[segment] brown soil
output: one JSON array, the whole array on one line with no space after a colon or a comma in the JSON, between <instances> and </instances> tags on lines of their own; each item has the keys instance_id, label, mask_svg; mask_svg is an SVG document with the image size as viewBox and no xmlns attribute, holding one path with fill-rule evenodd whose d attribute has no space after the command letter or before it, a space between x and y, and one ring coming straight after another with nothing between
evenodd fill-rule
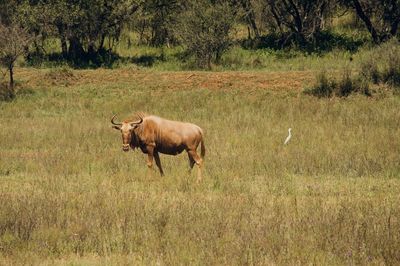
<instances>
[{"instance_id":1,"label":"brown soil","mask_svg":"<svg viewBox=\"0 0 400 266\"><path fill-rule=\"evenodd\" d=\"M41 70L29 68L16 68L16 78L27 84L29 87L38 87L59 85L72 86L78 86L88 84L98 84L100 85L118 83L134 83L149 86L158 86L156 88L176 90L201 89L220 90L238 89L249 90L291 90L298 91L309 85L315 80L313 72L307 71L273 72L207 72L195 71L167 72L124 68L113 70L106 69L88 70L72 70L73 75L49 75L49 70Z\"/></svg>"}]
</instances>

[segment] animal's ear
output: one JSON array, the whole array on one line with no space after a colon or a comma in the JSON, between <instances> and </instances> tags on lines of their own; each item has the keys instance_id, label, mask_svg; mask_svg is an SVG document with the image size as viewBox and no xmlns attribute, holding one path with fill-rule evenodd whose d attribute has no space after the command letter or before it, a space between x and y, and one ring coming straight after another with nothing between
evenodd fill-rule
<instances>
[{"instance_id":1,"label":"animal's ear","mask_svg":"<svg viewBox=\"0 0 400 266\"><path fill-rule=\"evenodd\" d=\"M111 127L115 129L117 130L120 130L120 127L115 125Z\"/></svg>"}]
</instances>

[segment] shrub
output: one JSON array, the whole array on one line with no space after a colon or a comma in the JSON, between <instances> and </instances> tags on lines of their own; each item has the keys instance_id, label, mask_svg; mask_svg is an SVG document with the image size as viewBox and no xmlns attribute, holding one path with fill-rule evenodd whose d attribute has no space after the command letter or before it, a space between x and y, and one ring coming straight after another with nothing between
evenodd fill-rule
<instances>
[{"instance_id":1,"label":"shrub","mask_svg":"<svg viewBox=\"0 0 400 266\"><path fill-rule=\"evenodd\" d=\"M400 44L397 40L397 42L395 46L391 46L390 49L386 52L388 52L388 63L387 68L385 68L383 74L382 72L383 80L386 82L390 85L394 87L400 87Z\"/></svg>"},{"instance_id":2,"label":"shrub","mask_svg":"<svg viewBox=\"0 0 400 266\"><path fill-rule=\"evenodd\" d=\"M393 39L388 42L383 44L369 53L366 59L364 59L361 65L361 74L362 76L376 84L385 83L393 87L400 87L400 45L399 40Z\"/></svg>"},{"instance_id":3,"label":"shrub","mask_svg":"<svg viewBox=\"0 0 400 266\"><path fill-rule=\"evenodd\" d=\"M305 91L306 94L308 94L319 97L331 97L335 96L340 97L346 97L354 93L357 93L368 96L372 96L371 95L368 84L361 76L352 77L351 72L347 69L345 69L341 79L337 80L333 78L329 78L326 73L327 72L322 72L318 75L316 84L312 88Z\"/></svg>"},{"instance_id":4,"label":"shrub","mask_svg":"<svg viewBox=\"0 0 400 266\"><path fill-rule=\"evenodd\" d=\"M235 22L235 14L231 6L227 3L213 3L207 0L203 0L201 1L193 1L190 5L189 9L181 15L180 21L176 31L182 44L186 47L188 55L194 56L197 66L201 68L206 68L210 69L212 63L219 63L222 55L230 46L232 43L231 33Z\"/></svg>"},{"instance_id":5,"label":"shrub","mask_svg":"<svg viewBox=\"0 0 400 266\"><path fill-rule=\"evenodd\" d=\"M326 72L322 72L318 74L316 84L310 89L305 92L309 94L319 97L331 97L337 85L335 81L330 79L327 77Z\"/></svg>"}]
</instances>

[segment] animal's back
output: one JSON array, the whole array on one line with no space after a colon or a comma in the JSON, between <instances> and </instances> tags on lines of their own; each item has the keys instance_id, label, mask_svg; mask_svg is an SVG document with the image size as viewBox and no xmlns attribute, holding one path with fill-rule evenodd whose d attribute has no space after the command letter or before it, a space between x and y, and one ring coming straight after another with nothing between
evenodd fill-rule
<instances>
[{"instance_id":1,"label":"animal's back","mask_svg":"<svg viewBox=\"0 0 400 266\"><path fill-rule=\"evenodd\" d=\"M165 119L154 115L151 115L145 118L146 123L151 125L157 129L155 129L156 135L156 141L160 145L164 146L165 148L170 147L174 147L183 146L184 148L195 146L199 143L202 138L203 134L202 129L198 126L194 124L186 122L183 122Z\"/></svg>"},{"instance_id":2,"label":"animal's back","mask_svg":"<svg viewBox=\"0 0 400 266\"><path fill-rule=\"evenodd\" d=\"M147 120L154 122L155 125L164 132L167 133L176 134L181 136L184 137L187 135L197 134L200 133L202 134L202 129L198 126L192 123L187 122L183 122L171 120L159 117L154 115L149 116L144 119Z\"/></svg>"}]
</instances>

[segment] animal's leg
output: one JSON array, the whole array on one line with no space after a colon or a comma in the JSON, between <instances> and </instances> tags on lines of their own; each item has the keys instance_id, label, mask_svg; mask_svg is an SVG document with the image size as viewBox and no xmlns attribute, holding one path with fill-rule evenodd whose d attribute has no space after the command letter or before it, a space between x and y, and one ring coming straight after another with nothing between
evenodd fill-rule
<instances>
[{"instance_id":1,"label":"animal's leg","mask_svg":"<svg viewBox=\"0 0 400 266\"><path fill-rule=\"evenodd\" d=\"M154 148L153 146L146 146L148 156L147 161L147 165L149 169L152 169L153 164L153 160Z\"/></svg>"},{"instance_id":2,"label":"animal's leg","mask_svg":"<svg viewBox=\"0 0 400 266\"><path fill-rule=\"evenodd\" d=\"M202 171L203 161L201 157L199 156L195 150L188 150L189 157L193 158L193 159L198 167L197 182L199 183L202 179Z\"/></svg>"},{"instance_id":3,"label":"animal's leg","mask_svg":"<svg viewBox=\"0 0 400 266\"><path fill-rule=\"evenodd\" d=\"M155 160L156 164L159 169L161 176L165 175L164 174L161 164L160 158L158 152L155 152L154 155Z\"/></svg>"},{"instance_id":4,"label":"animal's leg","mask_svg":"<svg viewBox=\"0 0 400 266\"><path fill-rule=\"evenodd\" d=\"M194 159L193 159L189 153L188 152L189 164L190 168L189 171L191 171L195 163Z\"/></svg>"}]
</instances>

